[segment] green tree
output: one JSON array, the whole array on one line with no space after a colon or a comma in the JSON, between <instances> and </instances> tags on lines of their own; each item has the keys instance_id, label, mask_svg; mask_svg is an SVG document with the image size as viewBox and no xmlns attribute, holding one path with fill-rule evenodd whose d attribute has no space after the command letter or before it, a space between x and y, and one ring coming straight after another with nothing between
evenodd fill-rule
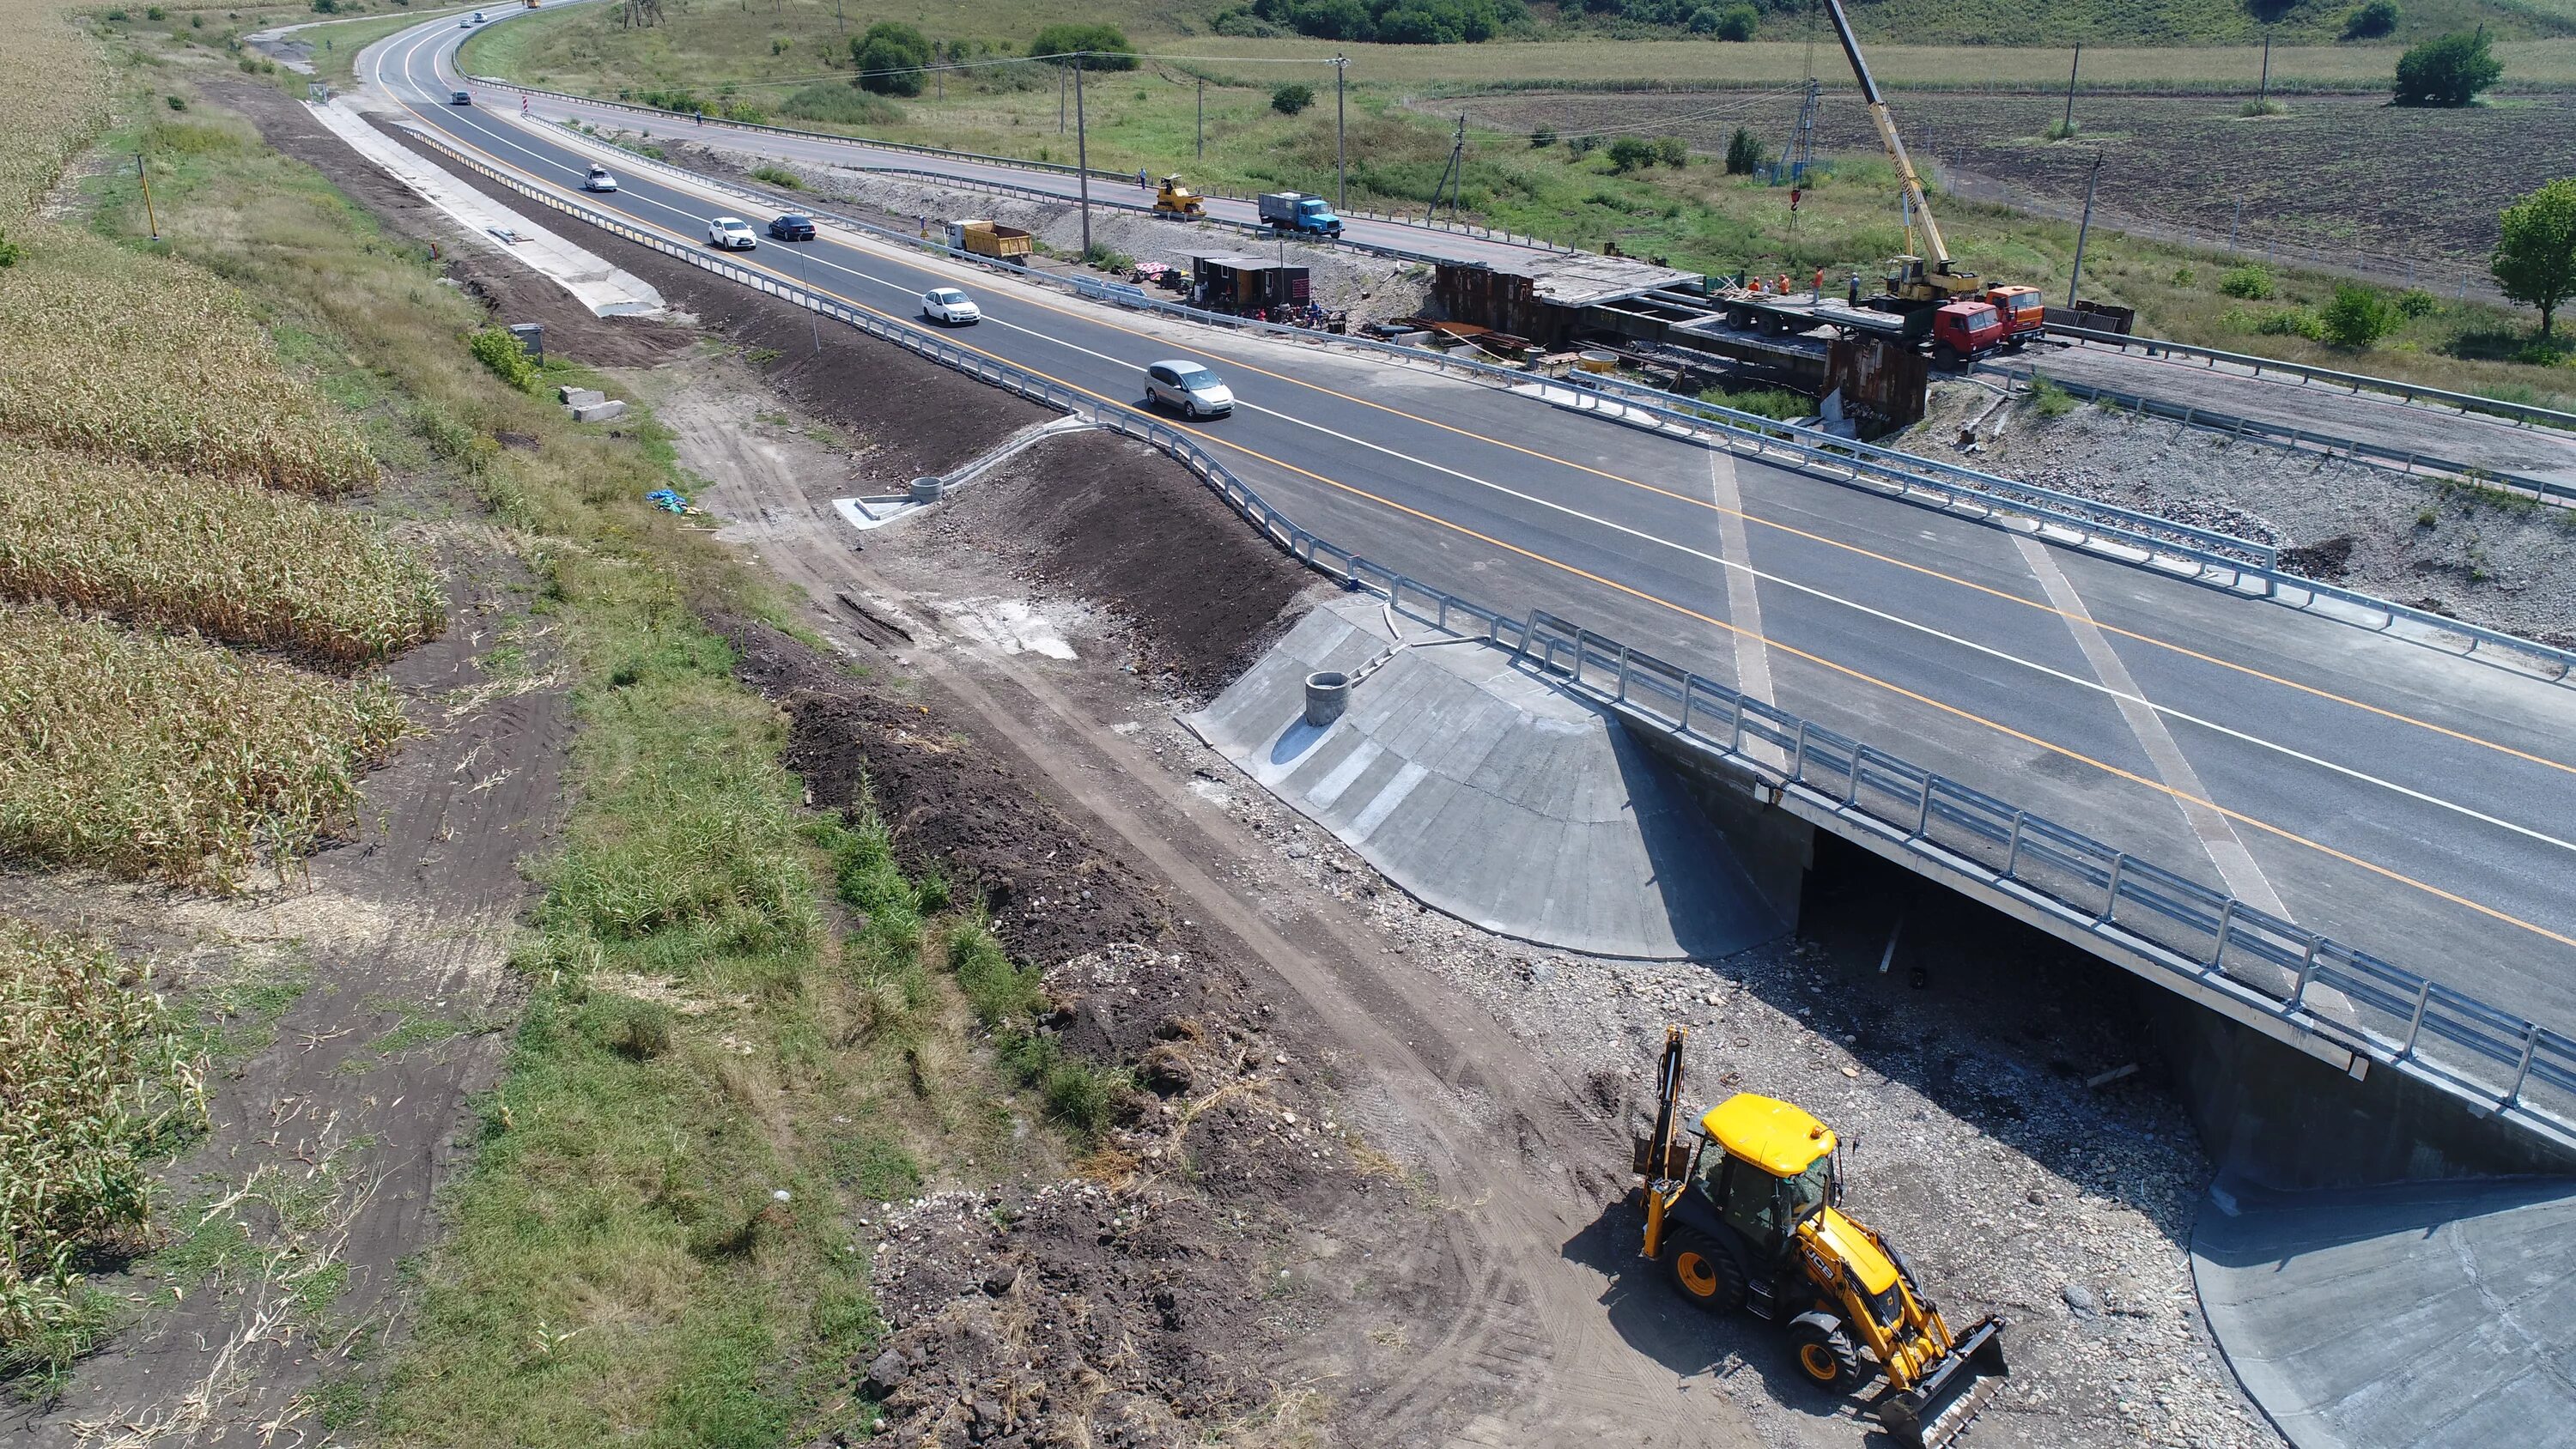
<instances>
[{"instance_id":1,"label":"green tree","mask_svg":"<svg viewBox=\"0 0 2576 1449\"><path fill-rule=\"evenodd\" d=\"M2366 349L2402 325L2403 319L2395 305L2379 290L2351 282L2338 285L2333 299L2318 313L2325 339L2335 345L2354 350Z\"/></svg>"},{"instance_id":2,"label":"green tree","mask_svg":"<svg viewBox=\"0 0 2576 1449\"><path fill-rule=\"evenodd\" d=\"M1688 146L1682 138L1667 136L1654 141L1656 158L1662 165L1679 170L1688 164Z\"/></svg>"},{"instance_id":3,"label":"green tree","mask_svg":"<svg viewBox=\"0 0 2576 1449\"><path fill-rule=\"evenodd\" d=\"M1612 141L1607 149L1614 173L1627 173L1652 165L1658 157L1654 142L1633 136L1622 136Z\"/></svg>"},{"instance_id":4,"label":"green tree","mask_svg":"<svg viewBox=\"0 0 2576 1449\"><path fill-rule=\"evenodd\" d=\"M1765 163L1764 149L1760 141L1749 128L1738 127L1730 139L1725 158L1725 171L1731 175L1751 175Z\"/></svg>"},{"instance_id":5,"label":"green tree","mask_svg":"<svg viewBox=\"0 0 2576 1449\"><path fill-rule=\"evenodd\" d=\"M2393 33L2400 21L2400 10L2394 0L2370 0L2347 13L2340 37L2347 40L2376 38Z\"/></svg>"},{"instance_id":6,"label":"green tree","mask_svg":"<svg viewBox=\"0 0 2576 1449\"><path fill-rule=\"evenodd\" d=\"M1137 61L1132 47L1119 28L1104 24L1057 23L1043 28L1029 46L1028 53L1033 59L1088 52L1082 68L1092 71L1123 71L1135 68Z\"/></svg>"},{"instance_id":7,"label":"green tree","mask_svg":"<svg viewBox=\"0 0 2576 1449\"><path fill-rule=\"evenodd\" d=\"M1276 87L1271 94L1270 103L1272 109L1282 115L1295 116L1311 105L1314 99L1312 87L1303 83L1287 83Z\"/></svg>"},{"instance_id":8,"label":"green tree","mask_svg":"<svg viewBox=\"0 0 2576 1449\"><path fill-rule=\"evenodd\" d=\"M2510 299L2540 309L2542 338L2550 337L2556 306L2576 296L2576 178L2552 181L2503 210L2500 216L2500 239L2490 263L2500 290Z\"/></svg>"},{"instance_id":9,"label":"green tree","mask_svg":"<svg viewBox=\"0 0 2576 1449\"><path fill-rule=\"evenodd\" d=\"M2465 107L2499 80L2503 65L2493 56L2484 28L2472 33L2453 33L2409 48L2397 63L2394 100L2401 106Z\"/></svg>"},{"instance_id":10,"label":"green tree","mask_svg":"<svg viewBox=\"0 0 2576 1449\"><path fill-rule=\"evenodd\" d=\"M1534 149L1545 149L1554 145L1558 139L1558 135L1552 127L1541 125L1532 130L1529 136L1529 144Z\"/></svg>"},{"instance_id":11,"label":"green tree","mask_svg":"<svg viewBox=\"0 0 2576 1449\"><path fill-rule=\"evenodd\" d=\"M1759 24L1760 13L1752 4L1738 3L1727 6L1720 14L1714 31L1719 40L1732 42L1745 42L1753 39Z\"/></svg>"},{"instance_id":12,"label":"green tree","mask_svg":"<svg viewBox=\"0 0 2576 1449\"><path fill-rule=\"evenodd\" d=\"M853 82L863 89L880 94L916 96L922 92L925 78L920 71L932 61L932 43L918 28L899 22L878 22L850 43L852 56L860 72Z\"/></svg>"}]
</instances>

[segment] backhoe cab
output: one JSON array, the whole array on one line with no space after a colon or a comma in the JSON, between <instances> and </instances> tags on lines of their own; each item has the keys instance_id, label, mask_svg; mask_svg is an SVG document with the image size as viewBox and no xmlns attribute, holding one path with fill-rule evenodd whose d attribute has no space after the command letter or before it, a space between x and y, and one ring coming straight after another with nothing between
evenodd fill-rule
<instances>
[{"instance_id":1,"label":"backhoe cab","mask_svg":"<svg viewBox=\"0 0 2576 1449\"><path fill-rule=\"evenodd\" d=\"M1662 1263L1684 1297L1709 1311L1747 1310L1786 1329L1800 1370L1828 1391L1850 1392L1882 1374L1888 1383L1873 1407L1889 1434L1915 1449L1938 1449L1957 1436L2006 1375L1998 1319L1990 1317L1954 1335L1896 1247L1839 1209L1842 1188L1835 1135L1827 1126L1791 1103L1740 1093L1704 1115L1696 1142L1677 1141L1684 1028L1671 1028L1659 1074L1659 1107L1654 1135L1637 1141L1634 1168L1645 1181L1645 1256Z\"/></svg>"}]
</instances>

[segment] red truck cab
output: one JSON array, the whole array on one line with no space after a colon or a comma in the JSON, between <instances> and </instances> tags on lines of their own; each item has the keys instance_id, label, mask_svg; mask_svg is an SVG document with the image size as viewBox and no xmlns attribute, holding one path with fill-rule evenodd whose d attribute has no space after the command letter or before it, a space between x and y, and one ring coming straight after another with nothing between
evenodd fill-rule
<instances>
[{"instance_id":1,"label":"red truck cab","mask_svg":"<svg viewBox=\"0 0 2576 1449\"><path fill-rule=\"evenodd\" d=\"M1987 302L1994 306L2004 323L2005 333L2002 346L2017 350L2027 341L2037 339L2045 329L2044 301L2038 288L2022 285L2005 285L1992 287L1986 295Z\"/></svg>"},{"instance_id":2,"label":"red truck cab","mask_svg":"<svg viewBox=\"0 0 2576 1449\"><path fill-rule=\"evenodd\" d=\"M1946 366L1961 366L1970 360L1987 355L2004 342L2008 328L2002 314L1990 302L1964 301L1944 304L1934 313L1933 348L1935 358Z\"/></svg>"}]
</instances>

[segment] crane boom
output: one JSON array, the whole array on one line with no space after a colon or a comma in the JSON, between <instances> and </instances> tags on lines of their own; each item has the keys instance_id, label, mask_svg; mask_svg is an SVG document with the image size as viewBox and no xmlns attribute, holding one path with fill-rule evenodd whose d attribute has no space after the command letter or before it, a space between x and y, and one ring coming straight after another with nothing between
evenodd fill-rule
<instances>
[{"instance_id":1,"label":"crane boom","mask_svg":"<svg viewBox=\"0 0 2576 1449\"><path fill-rule=\"evenodd\" d=\"M1905 197L1921 223L1927 244L1927 255L1936 273L1950 273L1952 260L1926 199L1925 191L1907 153L1888 108L1872 76L1840 0L1824 0L1837 36L1862 92L1871 119L1895 169Z\"/></svg>"}]
</instances>

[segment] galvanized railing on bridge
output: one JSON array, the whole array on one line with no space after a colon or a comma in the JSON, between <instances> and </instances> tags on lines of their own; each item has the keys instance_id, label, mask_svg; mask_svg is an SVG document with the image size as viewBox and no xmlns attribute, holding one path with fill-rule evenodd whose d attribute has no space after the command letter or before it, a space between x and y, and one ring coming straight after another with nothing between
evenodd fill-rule
<instances>
[{"instance_id":1,"label":"galvanized railing on bridge","mask_svg":"<svg viewBox=\"0 0 2576 1449\"><path fill-rule=\"evenodd\" d=\"M463 166L542 205L696 267L830 317L948 367L1145 442L1179 461L1285 552L1441 631L1511 649L1521 664L1620 713L1637 727L1667 730L1846 832L1893 843L1936 872L1960 873L2075 925L2118 954L2413 1077L2562 1145L2576 1149L2576 1039L2533 1023L1846 735L1539 611L1519 620L1415 580L1311 533L1270 504L1188 435L1148 415L961 346L947 337L800 286L578 202L494 167L428 133L415 134Z\"/></svg>"}]
</instances>

